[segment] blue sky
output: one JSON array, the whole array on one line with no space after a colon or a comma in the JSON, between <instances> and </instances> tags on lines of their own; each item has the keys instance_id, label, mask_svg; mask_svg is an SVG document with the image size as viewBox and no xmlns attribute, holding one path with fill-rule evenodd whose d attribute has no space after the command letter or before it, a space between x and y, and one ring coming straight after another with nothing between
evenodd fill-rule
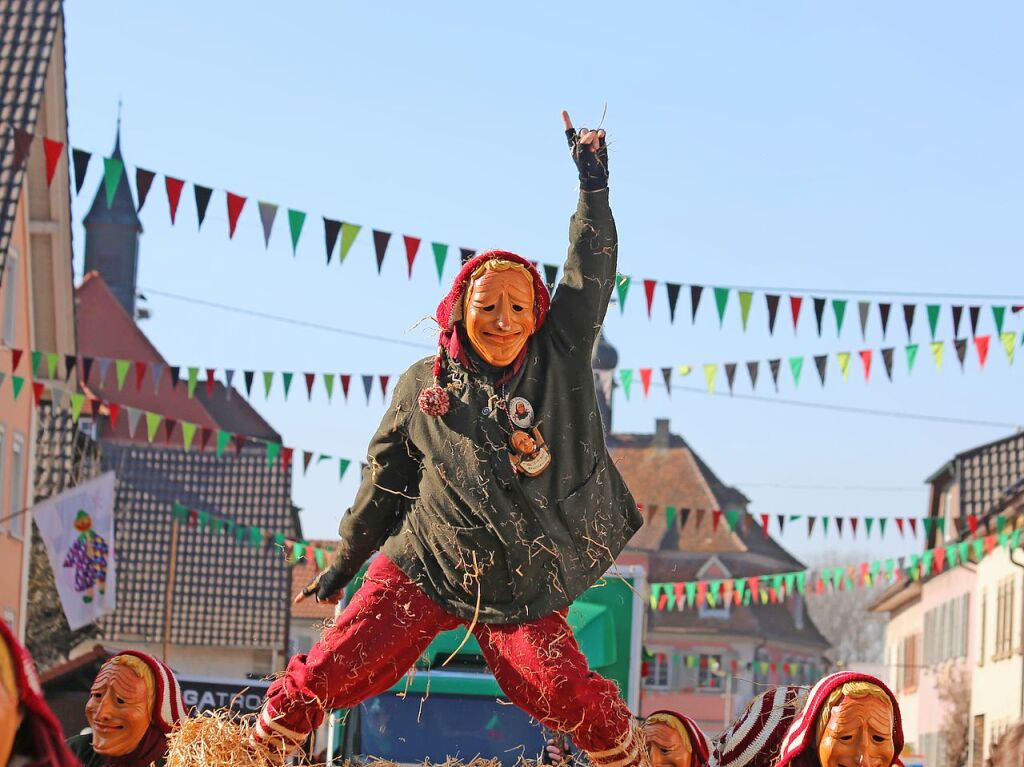
<instances>
[{"instance_id":1,"label":"blue sky","mask_svg":"<svg viewBox=\"0 0 1024 767\"><path fill-rule=\"evenodd\" d=\"M122 101L125 162L212 186L216 190L201 232L188 186L172 228L160 177L144 209L139 283L154 316L143 327L171 363L244 369L397 374L432 347L430 315L442 292L428 249L421 252L411 281L406 278L402 233L471 248L504 247L543 262L561 263L577 189L558 116L566 107L578 125L594 125L603 113L611 142L612 200L620 235L620 270L636 278L622 314L613 306L605 329L626 368L808 356L799 388L785 372L776 396L763 369L755 400L653 388L649 398L616 396L615 429L647 433L665 416L725 481L746 491L755 514L919 515L925 512L924 478L955 453L1006 434L1021 422L1021 359L1012 367L996 342L983 372L972 353L962 374L949 347L941 373L931 364L923 305L913 335L923 345L912 376L901 361L906 335L897 305L884 342L874 307L866 341L860 339L855 300L929 301L884 293L1016 295L1023 304L1024 109L1019 98L1024 8L1014 3L757 3L561 4L149 3L70 0L65 8L71 144L103 155L111 149L118 101ZM852 300L840 339L829 315L818 339L809 297L796 335L784 309L770 338L763 295L758 293L744 334L734 293L721 330L708 294L693 326L685 287L675 324L669 324L662 286L649 321L639 281L645 277L708 285L801 288L811 294ZM351 404L307 403L300 374L286 403L279 390L257 406L290 445L358 459L384 411L378 391L367 408L357 382ZM356 471L340 482L326 465L294 481L306 535L331 538L356 488ZM863 558L906 553L918 545L906 538L823 540L793 525L782 541L799 556L813 558L828 548ZM365 226L343 265L324 265L323 215ZM381 336L396 343L261 319L157 295L154 290ZM895 381L886 383L878 359L869 384L861 379L856 350L897 346ZM833 355L826 387L819 386L810 356L854 351L849 383L841 384ZM953 423L794 406L778 400L949 417L995 425ZM282 205L269 249L264 247L255 203L259 198ZM250 197L233 240L228 241L224 189ZM395 233L381 276L377 276L370 227ZM293 258L283 208L310 214ZM73 213L80 221L101 178L95 162ZM952 338L947 298L936 338ZM79 277L84 237L79 226L74 237ZM981 332L990 332L989 300L964 298L986 306ZM1005 330L1021 331L1021 315L1008 314ZM699 368L683 385L704 387ZM751 392L743 371L736 392Z\"/></svg>"}]
</instances>

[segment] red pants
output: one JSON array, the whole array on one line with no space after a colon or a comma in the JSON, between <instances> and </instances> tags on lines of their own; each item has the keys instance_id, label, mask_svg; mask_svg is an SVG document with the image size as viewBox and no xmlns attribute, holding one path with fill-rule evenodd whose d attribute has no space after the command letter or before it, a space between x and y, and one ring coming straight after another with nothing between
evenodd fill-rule
<instances>
[{"instance_id":1,"label":"red pants","mask_svg":"<svg viewBox=\"0 0 1024 767\"><path fill-rule=\"evenodd\" d=\"M350 708L389 689L411 668L437 634L465 622L443 610L386 557L379 555L369 568L363 585L310 654L294 656L285 674L271 685L254 733L255 739L287 749L296 746L323 721L325 709ZM473 632L499 685L511 701L552 730L570 733L575 743L600 767L638 766L645 757L637 730L615 684L590 671L561 611L523 624L478 624Z\"/></svg>"}]
</instances>

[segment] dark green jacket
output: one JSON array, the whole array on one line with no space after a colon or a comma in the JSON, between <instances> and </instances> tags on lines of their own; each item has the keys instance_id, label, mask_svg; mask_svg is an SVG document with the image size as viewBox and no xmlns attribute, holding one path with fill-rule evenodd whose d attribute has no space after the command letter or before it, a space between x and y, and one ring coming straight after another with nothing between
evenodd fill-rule
<instances>
[{"instance_id":1,"label":"dark green jacket","mask_svg":"<svg viewBox=\"0 0 1024 767\"><path fill-rule=\"evenodd\" d=\"M67 744L73 755L77 757L84 767L103 767L107 762L108 757L102 756L94 751L92 743L92 733L73 736L67 739ZM150 764L154 767L164 767L165 763L165 757L162 757Z\"/></svg>"},{"instance_id":2,"label":"dark green jacket","mask_svg":"<svg viewBox=\"0 0 1024 767\"><path fill-rule=\"evenodd\" d=\"M569 254L545 324L529 339L527 358L515 376L496 392L492 376L470 373L450 361L448 380L464 384L450 393L452 406L445 417L427 416L416 405L420 391L431 384L431 357L416 363L399 378L390 406L368 449L368 462L355 501L342 520L334 568L350 579L373 551L379 549L447 611L469 621L474 615L479 590L479 621L503 623L532 621L564 607L601 577L642 522L635 503L607 452L590 361L595 340L605 314L616 276L617 238L606 190L581 193L578 208L571 221ZM509 458L510 423L499 409L483 414L493 396L524 397L534 406L535 419L552 455L552 465L535 479L514 473Z\"/></svg>"}]
</instances>

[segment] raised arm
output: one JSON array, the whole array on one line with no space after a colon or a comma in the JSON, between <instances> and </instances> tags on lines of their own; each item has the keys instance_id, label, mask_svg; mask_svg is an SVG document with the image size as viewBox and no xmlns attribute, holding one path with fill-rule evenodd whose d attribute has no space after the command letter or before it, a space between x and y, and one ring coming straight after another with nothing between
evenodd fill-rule
<instances>
[{"instance_id":1,"label":"raised arm","mask_svg":"<svg viewBox=\"0 0 1024 767\"><path fill-rule=\"evenodd\" d=\"M608 200L608 157L604 131L575 130L567 113L563 111L562 115L571 154L579 172L580 194L577 210L570 220L568 256L563 267L563 276L555 292L548 321L556 338L565 352L584 356L588 359L606 312L615 283L617 260L617 235Z\"/></svg>"}]
</instances>

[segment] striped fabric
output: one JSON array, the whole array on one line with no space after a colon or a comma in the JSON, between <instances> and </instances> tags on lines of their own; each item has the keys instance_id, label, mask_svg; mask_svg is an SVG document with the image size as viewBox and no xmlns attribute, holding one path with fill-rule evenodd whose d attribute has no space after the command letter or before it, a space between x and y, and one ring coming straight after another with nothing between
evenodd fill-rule
<instances>
[{"instance_id":1,"label":"striped fabric","mask_svg":"<svg viewBox=\"0 0 1024 767\"><path fill-rule=\"evenodd\" d=\"M787 730L799 714L808 698L807 688L794 686L780 686L770 688L753 699L738 719L729 726L712 744L712 750L708 763L709 767L773 767Z\"/></svg>"},{"instance_id":2,"label":"striped fabric","mask_svg":"<svg viewBox=\"0 0 1024 767\"><path fill-rule=\"evenodd\" d=\"M279 717L268 702L264 705L256 722L252 735L253 740L281 753L285 756L294 752L301 746L307 735L290 729L284 726L277 721Z\"/></svg>"},{"instance_id":3,"label":"striped fabric","mask_svg":"<svg viewBox=\"0 0 1024 767\"><path fill-rule=\"evenodd\" d=\"M817 720L820 712L832 692L849 682L866 682L876 685L886 693L892 703L893 715L893 728L892 737L894 749L894 765L903 765L898 758L903 749L904 738L898 701L894 695L880 679L870 675L853 672L838 672L822 678L810 691L808 702L800 713L792 722L782 742L779 759L775 767L785 767L798 755L815 741Z\"/></svg>"},{"instance_id":4,"label":"striped fabric","mask_svg":"<svg viewBox=\"0 0 1024 767\"><path fill-rule=\"evenodd\" d=\"M179 683L170 668L149 654L132 650L128 650L116 654L124 656L133 656L145 662L153 672L157 687L156 694L158 705L154 706L153 718L158 727L167 734L179 720L187 715Z\"/></svg>"}]
</instances>

